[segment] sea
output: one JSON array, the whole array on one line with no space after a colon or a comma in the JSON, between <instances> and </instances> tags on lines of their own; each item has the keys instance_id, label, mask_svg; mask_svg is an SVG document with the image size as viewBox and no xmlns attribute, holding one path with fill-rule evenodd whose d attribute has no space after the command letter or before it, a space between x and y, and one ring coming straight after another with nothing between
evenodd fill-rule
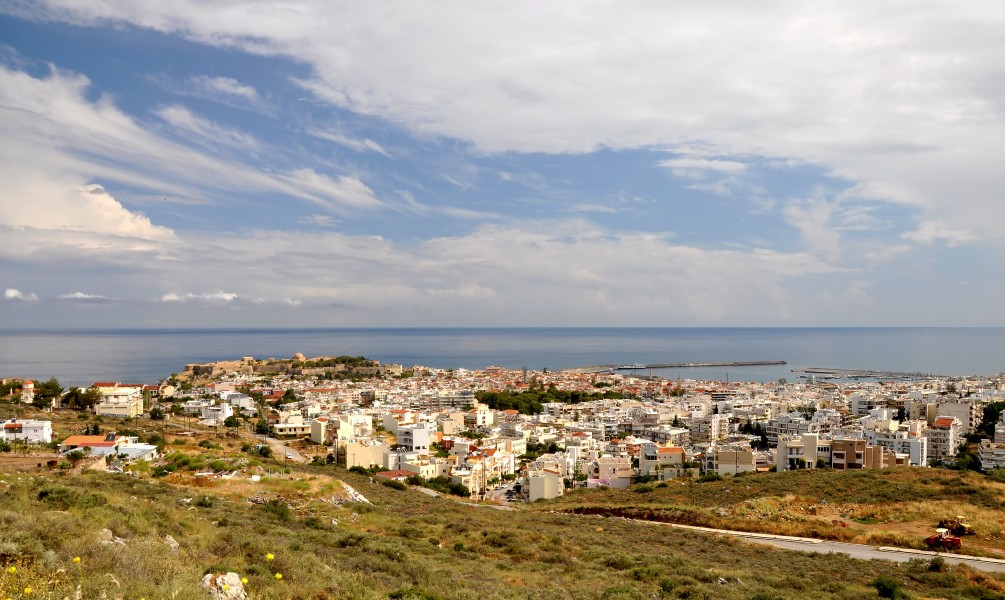
<instances>
[{"instance_id":1,"label":"sea","mask_svg":"<svg viewBox=\"0 0 1005 600\"><path fill-rule=\"evenodd\" d=\"M493 365L511 369L554 370L605 364L619 365L716 362L785 361L784 365L737 367L698 367L648 370L643 373L669 378L740 381L795 381L806 376L792 370L803 368L863 369L953 376L974 375L992 376L1005 371L1005 328L380 328L256 329L152 329L0 330L0 377L56 378L65 386L86 386L96 381L117 381L125 383L155 383L183 370L186 364L243 358L288 358L299 352L307 356L364 356L385 363L459 369L479 369Z\"/></svg>"}]
</instances>

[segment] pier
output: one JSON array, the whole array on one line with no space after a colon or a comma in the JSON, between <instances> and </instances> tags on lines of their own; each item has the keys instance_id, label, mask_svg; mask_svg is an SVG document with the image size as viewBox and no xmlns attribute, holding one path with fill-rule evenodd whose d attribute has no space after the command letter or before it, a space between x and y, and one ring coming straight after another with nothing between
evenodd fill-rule
<instances>
[{"instance_id":1,"label":"pier","mask_svg":"<svg viewBox=\"0 0 1005 600\"><path fill-rule=\"evenodd\" d=\"M587 374L620 371L630 371L683 368L718 367L778 366L788 364L783 360L761 360L759 361L699 362L687 362L620 365L616 364L598 365L568 369L563 370L567 372Z\"/></svg>"},{"instance_id":2,"label":"pier","mask_svg":"<svg viewBox=\"0 0 1005 600\"><path fill-rule=\"evenodd\" d=\"M944 376L934 374L917 372L911 373L903 372L853 369L809 367L805 368L792 369L792 373L801 373L803 378L811 376L817 379L873 379L896 380L909 380L939 378Z\"/></svg>"}]
</instances>

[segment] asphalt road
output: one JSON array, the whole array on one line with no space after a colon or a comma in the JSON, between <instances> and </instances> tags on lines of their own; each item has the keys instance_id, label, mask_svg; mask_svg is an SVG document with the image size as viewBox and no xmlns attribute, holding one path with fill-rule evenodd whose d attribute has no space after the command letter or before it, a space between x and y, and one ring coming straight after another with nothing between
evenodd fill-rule
<instances>
[{"instance_id":1,"label":"asphalt road","mask_svg":"<svg viewBox=\"0 0 1005 600\"><path fill-rule=\"evenodd\" d=\"M888 560L898 562L904 562L919 558L925 560L940 556L948 563L957 564L966 564L975 569L992 572L1005 572L1005 560L967 556L963 555L919 550L845 543L807 538L733 531L682 525L637 521L645 523L737 537L749 542L769 545L793 551L827 553L843 553L855 558L870 560Z\"/></svg>"},{"instance_id":2,"label":"asphalt road","mask_svg":"<svg viewBox=\"0 0 1005 600\"><path fill-rule=\"evenodd\" d=\"M280 441L274 438L266 438L266 441L272 449L275 455L280 458L284 457L290 460L300 463L306 463L308 460L294 449L284 444Z\"/></svg>"}]
</instances>

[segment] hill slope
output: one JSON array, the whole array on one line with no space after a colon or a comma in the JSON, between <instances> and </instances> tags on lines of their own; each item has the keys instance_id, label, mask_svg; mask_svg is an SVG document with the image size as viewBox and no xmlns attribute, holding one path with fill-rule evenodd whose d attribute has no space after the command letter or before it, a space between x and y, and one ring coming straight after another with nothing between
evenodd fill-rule
<instances>
[{"instance_id":1,"label":"hill slope","mask_svg":"<svg viewBox=\"0 0 1005 600\"><path fill-rule=\"evenodd\" d=\"M619 520L528 510L505 511L384 487L364 477L327 467L302 467L291 478L265 479L255 485L243 479L209 481L175 473L165 481L102 473L0 475L0 564L1 597L22 598L27 587L35 598L72 598L79 584L82 598L208 598L197 584L205 573L233 571L246 578L250 598L592 599L707 598L857 598L877 596L870 582L885 576L920 597L1001 598L1002 582L964 567L948 567L921 561L905 565L859 561L842 556L798 554L749 545L732 539L645 526ZM347 502L343 479L371 500L372 504ZM572 507L581 494L564 499L561 506ZM596 496L613 500L612 491ZM179 542L174 550L166 536Z\"/></svg>"}]
</instances>

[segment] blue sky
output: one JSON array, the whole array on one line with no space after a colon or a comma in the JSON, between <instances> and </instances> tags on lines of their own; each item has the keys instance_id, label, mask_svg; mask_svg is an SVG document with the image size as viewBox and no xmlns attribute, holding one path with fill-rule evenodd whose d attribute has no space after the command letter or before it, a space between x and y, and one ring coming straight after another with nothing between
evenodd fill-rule
<instances>
[{"instance_id":1,"label":"blue sky","mask_svg":"<svg viewBox=\"0 0 1005 600\"><path fill-rule=\"evenodd\" d=\"M0 327L629 326L1005 325L998 306L1003 293L1005 154L1005 8L999 2L848 2L822 7L799 2L725 3L507 2L172 2L161 5L116 0L50 1L0 4L0 247Z\"/></svg>"}]
</instances>

